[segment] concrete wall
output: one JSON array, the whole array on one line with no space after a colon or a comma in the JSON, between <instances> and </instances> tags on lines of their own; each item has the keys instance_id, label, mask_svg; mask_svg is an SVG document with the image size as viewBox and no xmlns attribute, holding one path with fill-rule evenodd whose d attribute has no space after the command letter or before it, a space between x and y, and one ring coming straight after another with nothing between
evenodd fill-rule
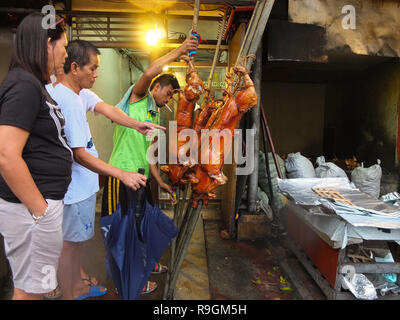
<instances>
[{"instance_id":1,"label":"concrete wall","mask_svg":"<svg viewBox=\"0 0 400 320\"><path fill-rule=\"evenodd\" d=\"M325 85L320 84L281 83L275 82L262 82L262 101L275 147L277 153L281 155L300 151L304 156L318 156L322 154L325 99L325 93L326 89Z\"/></svg>"},{"instance_id":2,"label":"concrete wall","mask_svg":"<svg viewBox=\"0 0 400 320\"><path fill-rule=\"evenodd\" d=\"M396 165L396 155L399 93L400 85L400 61L390 61L363 72L358 77L348 82L332 83L327 86L326 107L326 114L325 121L326 127L335 128L335 155L339 157L350 157L354 155L365 162L365 166L369 166L375 163L378 158L382 161L382 166L388 170L393 170Z\"/></svg>"},{"instance_id":3,"label":"concrete wall","mask_svg":"<svg viewBox=\"0 0 400 320\"><path fill-rule=\"evenodd\" d=\"M400 57L400 51L400 17L399 2L395 0L323 0L289 0L289 21L298 23L319 25L326 28L327 49L333 49L342 50L348 48L353 52L357 54L365 54L392 57Z\"/></svg>"},{"instance_id":4,"label":"concrete wall","mask_svg":"<svg viewBox=\"0 0 400 320\"><path fill-rule=\"evenodd\" d=\"M359 87L357 110L359 122L359 128L357 138L357 152L372 164L376 162L376 158L380 158L382 162L382 166L390 170L394 170L396 163L396 151L398 128L398 110L400 83L400 61L396 61L387 63L370 71L369 77L362 78ZM374 137L369 141L365 141L365 137Z\"/></svg>"}]
</instances>

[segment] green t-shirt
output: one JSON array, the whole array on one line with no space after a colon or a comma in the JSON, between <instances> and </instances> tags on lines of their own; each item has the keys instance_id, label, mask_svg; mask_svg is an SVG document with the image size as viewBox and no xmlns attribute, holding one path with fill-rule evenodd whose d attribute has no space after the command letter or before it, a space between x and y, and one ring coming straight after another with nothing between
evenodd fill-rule
<instances>
[{"instance_id":1,"label":"green t-shirt","mask_svg":"<svg viewBox=\"0 0 400 320\"><path fill-rule=\"evenodd\" d=\"M148 140L146 136L133 129L120 125L116 125L114 130L113 139L114 147L109 162L113 166L126 171L133 171L137 172L139 168L145 168L145 177L149 177L149 164L147 158L147 150L151 144L152 140ZM147 96L134 103L129 103L129 116L139 121L150 121L153 123L158 124L158 118L159 116L158 111L155 116L151 116L150 112L148 112L148 94Z\"/></svg>"}]
</instances>

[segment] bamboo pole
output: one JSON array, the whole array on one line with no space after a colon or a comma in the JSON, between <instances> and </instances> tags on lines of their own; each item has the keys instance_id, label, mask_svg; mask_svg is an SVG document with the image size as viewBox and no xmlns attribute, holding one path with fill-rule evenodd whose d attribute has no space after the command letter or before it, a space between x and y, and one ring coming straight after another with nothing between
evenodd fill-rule
<instances>
[{"instance_id":1,"label":"bamboo pole","mask_svg":"<svg viewBox=\"0 0 400 320\"><path fill-rule=\"evenodd\" d=\"M210 73L208 80L208 89L210 90L212 85L212 81L214 74L219 55L220 51L220 48L224 31L226 27L227 15L228 9L226 9L222 20L222 25L221 23L220 28L217 43L216 48Z\"/></svg>"}]
</instances>

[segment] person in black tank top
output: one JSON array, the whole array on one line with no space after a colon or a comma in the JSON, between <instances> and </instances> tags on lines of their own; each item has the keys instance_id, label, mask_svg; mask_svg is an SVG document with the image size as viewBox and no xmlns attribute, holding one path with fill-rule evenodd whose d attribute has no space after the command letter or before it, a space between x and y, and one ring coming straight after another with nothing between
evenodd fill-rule
<instances>
[{"instance_id":1,"label":"person in black tank top","mask_svg":"<svg viewBox=\"0 0 400 320\"><path fill-rule=\"evenodd\" d=\"M62 232L61 225L62 219L63 199L71 179L72 152L68 146L64 132L64 118L58 106L46 92L44 85L50 82L50 75L63 66L67 54L65 48L67 44L65 29L62 19L56 18L56 23L47 27L41 23L45 18L45 14L33 13L23 19L17 29L9 72L0 86L0 232L7 242L6 253L13 273L14 289L13 299L42 299L44 293L54 290L57 284L53 274L57 269L58 259L62 245Z\"/></svg>"}]
</instances>

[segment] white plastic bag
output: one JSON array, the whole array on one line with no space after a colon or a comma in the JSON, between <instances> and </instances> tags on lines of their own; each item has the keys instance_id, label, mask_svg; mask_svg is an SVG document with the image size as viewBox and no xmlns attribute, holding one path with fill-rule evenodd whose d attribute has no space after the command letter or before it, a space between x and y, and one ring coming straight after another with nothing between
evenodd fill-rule
<instances>
[{"instance_id":1,"label":"white plastic bag","mask_svg":"<svg viewBox=\"0 0 400 320\"><path fill-rule=\"evenodd\" d=\"M339 167L335 164L331 162L325 162L325 160L324 156L320 156L321 157L318 157L316 163L317 161L318 166L315 170L315 173L318 178L331 178L340 177L347 178L347 175L344 170Z\"/></svg>"},{"instance_id":2,"label":"white plastic bag","mask_svg":"<svg viewBox=\"0 0 400 320\"><path fill-rule=\"evenodd\" d=\"M342 286L346 289L350 290L351 293L358 299L368 300L372 300L377 299L377 295L375 287L372 283L366 276L362 274L355 273L347 275L342 278Z\"/></svg>"},{"instance_id":3,"label":"white plastic bag","mask_svg":"<svg viewBox=\"0 0 400 320\"><path fill-rule=\"evenodd\" d=\"M382 174L382 170L380 166L380 160L378 159L376 164L372 166L367 168L362 167L357 167L352 171L351 175L351 179L355 186L361 191L371 196L376 199L378 199L380 194L380 186Z\"/></svg>"},{"instance_id":4,"label":"white plastic bag","mask_svg":"<svg viewBox=\"0 0 400 320\"><path fill-rule=\"evenodd\" d=\"M303 156L302 156L300 152L295 153L289 153L285 161L286 174L289 179L296 178L316 178L315 171L313 165L310 160Z\"/></svg>"}]
</instances>

